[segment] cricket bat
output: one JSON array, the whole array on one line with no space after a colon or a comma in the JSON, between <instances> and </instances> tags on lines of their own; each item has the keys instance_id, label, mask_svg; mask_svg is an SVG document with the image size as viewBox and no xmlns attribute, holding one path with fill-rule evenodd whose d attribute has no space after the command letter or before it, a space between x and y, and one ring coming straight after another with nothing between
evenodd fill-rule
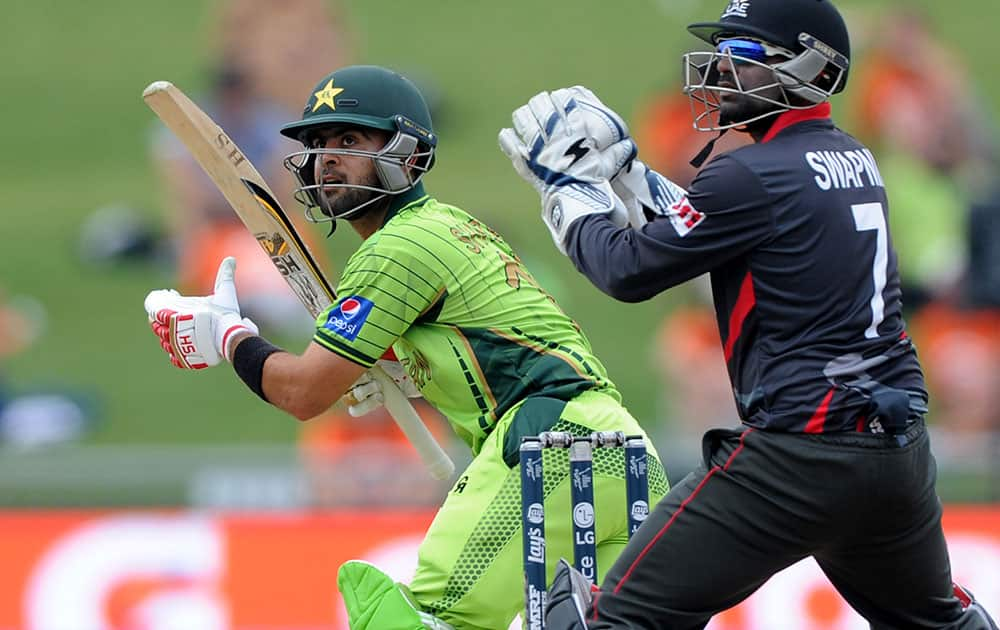
<instances>
[{"instance_id":1,"label":"cricket bat","mask_svg":"<svg viewBox=\"0 0 1000 630\"><path fill-rule=\"evenodd\" d=\"M143 91L143 100L181 141L220 190L247 228L256 238L310 314L315 318L328 306L336 301L335 291L265 181L241 150L213 120L172 83L165 81L154 81ZM370 369L373 378L381 385L386 408L419 454L433 477L444 480L454 473L454 464L423 423L407 398L388 374L377 365Z\"/></svg>"}]
</instances>

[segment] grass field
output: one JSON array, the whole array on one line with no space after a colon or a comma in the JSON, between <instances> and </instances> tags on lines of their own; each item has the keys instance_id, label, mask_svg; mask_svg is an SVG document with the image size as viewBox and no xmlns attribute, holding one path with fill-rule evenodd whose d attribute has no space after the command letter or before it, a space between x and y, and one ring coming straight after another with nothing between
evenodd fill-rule
<instances>
[{"instance_id":1,"label":"grass field","mask_svg":"<svg viewBox=\"0 0 1000 630\"><path fill-rule=\"evenodd\" d=\"M9 294L31 294L44 304L50 318L45 338L3 367L14 384L55 383L98 391L102 400L102 423L90 439L97 443L247 443L287 441L295 436L296 423L250 396L227 368L187 374L169 367L147 328L141 302L148 289L169 285L171 278L151 266L95 267L82 263L76 251L81 223L95 208L115 204L135 206L160 223L163 210L148 159L148 135L154 120L139 96L150 80L167 78L192 91L204 84L207 3L191 0L162 3L134 3L111 0L75 3L41 0L5 6L7 31L0 41L0 75L5 105L0 130L3 146L0 197L5 219L0 284ZM539 218L535 192L518 180L496 145L496 131L508 123L510 112L538 90L577 83L587 84L622 113L631 112L639 100L677 78L680 52L693 42L680 25L690 20L715 18L723 2L628 0L614 4L592 0L477 2L473 0L349 1L345 13L359 34L359 61L418 70L438 83L448 110L442 122L438 168L428 177L428 189L444 200L464 207L498 227L585 329L638 418L653 421L659 385L651 373L649 350L653 329L663 313L685 295L684 289L640 305L620 305L596 293L554 249ZM921 0L970 67L994 115L1000 90L992 80L997 46L994 32L998 10L995 2L966 0L944 3ZM330 242L331 258L339 265L355 243L343 228ZM842 1L850 9L873 3Z\"/></svg>"}]
</instances>

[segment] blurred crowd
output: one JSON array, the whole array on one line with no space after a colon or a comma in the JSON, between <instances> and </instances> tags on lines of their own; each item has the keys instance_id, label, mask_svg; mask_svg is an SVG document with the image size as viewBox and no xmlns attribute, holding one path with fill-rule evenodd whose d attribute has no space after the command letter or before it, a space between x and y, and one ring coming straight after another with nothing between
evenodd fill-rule
<instances>
[{"instance_id":1,"label":"blurred crowd","mask_svg":"<svg viewBox=\"0 0 1000 630\"><path fill-rule=\"evenodd\" d=\"M834 105L845 128L875 151L890 197L890 230L898 252L908 327L923 361L931 397L930 424L953 438L957 453L980 452L988 444L1000 447L1000 365L1000 168L996 133L965 62L938 36L927 17L906 4L890 9L851 13L855 63L849 77L854 87ZM355 61L356 35L329 0L229 0L218 4L211 18L207 92L193 95L247 153L294 219L303 217L291 195L292 178L281 165L283 157L297 148L275 131L284 123L298 118L314 77ZM309 318L256 242L180 143L163 128L151 141L151 157L162 185L166 248L181 292L200 294L210 293L219 258L230 254L238 257L237 281L245 313L266 329L300 336L311 331ZM684 303L668 312L655 332L651 361L663 383L655 421L647 418L647 429L662 445L671 478L676 480L698 462L698 438L707 428L738 423L706 279L701 277L679 292ZM426 475L396 427L383 411L358 420L338 407L302 427L299 449L315 506L435 504L444 488ZM668 86L642 99L628 121L646 162L682 186L689 184L698 171L689 162L711 137L692 130L690 105L673 76ZM746 134L730 133L717 140L713 156L748 143ZM443 442L449 438L446 424L431 408L422 405L419 410ZM300 231L323 261L319 230L303 225ZM434 109L439 109L432 84L423 86Z\"/></svg>"},{"instance_id":2,"label":"blurred crowd","mask_svg":"<svg viewBox=\"0 0 1000 630\"><path fill-rule=\"evenodd\" d=\"M29 450L77 440L88 433L96 419L97 395L59 382L32 382L17 387L6 378L2 368L4 360L26 351L41 337L46 327L46 313L42 304L32 297L25 295L7 296L0 286L0 449Z\"/></svg>"}]
</instances>

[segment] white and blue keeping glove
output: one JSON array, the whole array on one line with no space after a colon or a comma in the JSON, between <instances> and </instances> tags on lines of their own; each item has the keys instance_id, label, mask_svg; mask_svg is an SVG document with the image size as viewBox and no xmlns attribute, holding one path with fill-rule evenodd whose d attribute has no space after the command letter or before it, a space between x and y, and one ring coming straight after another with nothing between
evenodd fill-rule
<instances>
[{"instance_id":1,"label":"white and blue keeping glove","mask_svg":"<svg viewBox=\"0 0 1000 630\"><path fill-rule=\"evenodd\" d=\"M629 137L609 146L602 152L596 151L592 141L582 130L575 129L562 110L552 107L547 94L543 93L533 98L528 104L517 109L512 116L513 128L501 129L498 140L501 148L512 161L515 171L538 191L542 200L542 216L559 250L566 254L566 237L569 226L579 218L593 214L610 215L615 224L623 227L627 222L624 205L614 194L606 175L607 171L616 172L635 156L635 146Z\"/></svg>"},{"instance_id":2,"label":"white and blue keeping glove","mask_svg":"<svg viewBox=\"0 0 1000 630\"><path fill-rule=\"evenodd\" d=\"M595 162L599 176L610 181L613 191L625 205L628 223L638 229L650 219L647 209L653 216L670 214L673 205L686 195L684 189L650 168L636 157L634 142L631 157L623 162L620 147L631 140L626 122L613 110L605 105L591 90L580 85L548 92L542 92L531 99L529 106L540 117L556 112L557 125L564 122L576 133L586 135L597 154ZM567 173L576 174L571 167Z\"/></svg>"},{"instance_id":3,"label":"white and blue keeping glove","mask_svg":"<svg viewBox=\"0 0 1000 630\"><path fill-rule=\"evenodd\" d=\"M151 291L145 299L144 305L152 329L159 339L161 347L168 355L172 364L181 369L201 369L219 364L224 359L230 362L233 346L232 342L238 333L246 332L256 335L259 331L254 323L241 315L234 280L236 261L234 257L227 257L221 262L217 275L213 295L202 297L183 296L173 289Z\"/></svg>"}]
</instances>

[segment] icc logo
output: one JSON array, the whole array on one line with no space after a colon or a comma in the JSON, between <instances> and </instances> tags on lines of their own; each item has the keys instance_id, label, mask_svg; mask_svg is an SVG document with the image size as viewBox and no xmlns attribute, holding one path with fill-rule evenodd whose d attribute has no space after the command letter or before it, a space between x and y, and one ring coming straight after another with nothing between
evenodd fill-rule
<instances>
[{"instance_id":1,"label":"icc logo","mask_svg":"<svg viewBox=\"0 0 1000 630\"><path fill-rule=\"evenodd\" d=\"M634 520L642 522L648 517L649 511L649 506L645 501L639 500L632 504L631 509L631 514Z\"/></svg>"},{"instance_id":2,"label":"icc logo","mask_svg":"<svg viewBox=\"0 0 1000 630\"><path fill-rule=\"evenodd\" d=\"M536 525L542 523L544 519L544 513L542 504L538 503L533 503L528 507L527 514L527 520L531 523Z\"/></svg>"}]
</instances>

